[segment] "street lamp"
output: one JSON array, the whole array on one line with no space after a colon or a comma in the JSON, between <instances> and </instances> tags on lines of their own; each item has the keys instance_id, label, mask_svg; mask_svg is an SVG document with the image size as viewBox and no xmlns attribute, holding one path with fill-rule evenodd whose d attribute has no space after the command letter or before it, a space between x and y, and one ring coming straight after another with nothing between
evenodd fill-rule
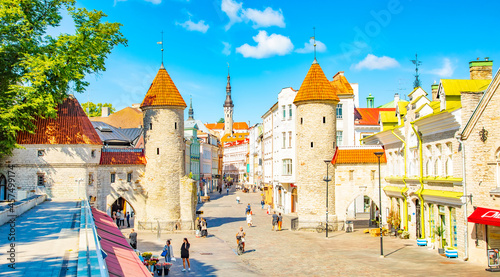
<instances>
[{"instance_id":1,"label":"street lamp","mask_svg":"<svg viewBox=\"0 0 500 277\"><path fill-rule=\"evenodd\" d=\"M378 163L379 179L379 218L380 238L380 248L381 254L380 254L382 258L384 257L383 252L383 242L382 223L382 215L381 196L381 178L380 163L380 159L384 152L374 152L378 159Z\"/></svg>"},{"instance_id":2,"label":"street lamp","mask_svg":"<svg viewBox=\"0 0 500 277\"><path fill-rule=\"evenodd\" d=\"M326 182L326 237L328 237L328 194L328 183L332 180L329 178L328 167L329 163L331 163L331 160L328 159L324 160L324 161L327 167L327 173L326 178L325 176L323 180Z\"/></svg>"}]
</instances>

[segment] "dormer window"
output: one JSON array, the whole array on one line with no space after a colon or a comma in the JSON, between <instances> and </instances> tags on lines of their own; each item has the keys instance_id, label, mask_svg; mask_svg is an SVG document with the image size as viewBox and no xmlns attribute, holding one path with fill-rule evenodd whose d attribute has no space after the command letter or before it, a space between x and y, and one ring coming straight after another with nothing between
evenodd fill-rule
<instances>
[{"instance_id":1,"label":"dormer window","mask_svg":"<svg viewBox=\"0 0 500 277\"><path fill-rule=\"evenodd\" d=\"M37 156L40 157L45 156L45 150L41 149L43 150L38 150L37 152Z\"/></svg>"},{"instance_id":2,"label":"dormer window","mask_svg":"<svg viewBox=\"0 0 500 277\"><path fill-rule=\"evenodd\" d=\"M94 158L96 157L96 150L91 150L91 157Z\"/></svg>"}]
</instances>

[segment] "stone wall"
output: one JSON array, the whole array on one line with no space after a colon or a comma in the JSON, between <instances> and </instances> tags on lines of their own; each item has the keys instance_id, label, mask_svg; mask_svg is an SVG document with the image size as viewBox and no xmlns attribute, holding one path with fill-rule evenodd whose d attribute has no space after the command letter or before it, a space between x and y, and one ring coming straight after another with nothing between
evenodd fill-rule
<instances>
[{"instance_id":1,"label":"stone wall","mask_svg":"<svg viewBox=\"0 0 500 277\"><path fill-rule=\"evenodd\" d=\"M500 193L495 193L499 186L498 180L500 171L498 163L500 147L500 115L497 108L500 107L500 89L497 88L488 104L483 112L480 116L465 144L466 166L466 181L468 193L473 195L472 202L474 206L496 209L500 209ZM485 226L483 225L468 223L469 253L469 259L487 266L486 251L487 247L486 240ZM488 133L486 140L483 142L480 137L480 133L484 128ZM473 212L473 208L469 201L467 216Z\"/></svg>"},{"instance_id":2,"label":"stone wall","mask_svg":"<svg viewBox=\"0 0 500 277\"><path fill-rule=\"evenodd\" d=\"M360 195L364 195L370 197L379 207L379 185L378 164L340 164L335 166L335 213L339 221L345 221L347 210L350 204ZM381 164L381 185L382 189L386 184L385 178L386 166L385 164ZM382 207L384 211L389 207L388 200L383 190L382 191ZM353 179L350 181L350 171L353 171Z\"/></svg>"},{"instance_id":3,"label":"stone wall","mask_svg":"<svg viewBox=\"0 0 500 277\"><path fill-rule=\"evenodd\" d=\"M325 221L326 201L326 182L322 179L326 176L327 166L323 160L332 160L334 152L334 142L336 142L336 103L320 103L308 102L297 106L296 134L297 160L297 172L296 176L298 200L299 200L298 206L299 228L308 228L317 226L319 222ZM329 221L335 220L335 187L334 182L335 178L334 169L330 162L328 163L329 169L329 175L332 180L329 184L328 202L329 210Z\"/></svg>"},{"instance_id":4,"label":"stone wall","mask_svg":"<svg viewBox=\"0 0 500 277\"><path fill-rule=\"evenodd\" d=\"M184 108L168 106L166 107L149 107L144 110L145 142L145 152L147 163L144 184L145 193L147 198L146 213L137 217L139 221L154 221L158 220L168 222L176 222L181 216L179 203L180 201L180 181L184 171L183 151L185 146L184 141ZM150 127L152 123L152 130Z\"/></svg>"}]
</instances>

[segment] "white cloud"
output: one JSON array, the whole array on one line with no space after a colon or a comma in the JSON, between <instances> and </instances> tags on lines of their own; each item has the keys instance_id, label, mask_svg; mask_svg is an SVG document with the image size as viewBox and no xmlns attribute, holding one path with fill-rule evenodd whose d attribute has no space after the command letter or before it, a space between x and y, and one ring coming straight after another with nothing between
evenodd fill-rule
<instances>
[{"instance_id":1,"label":"white cloud","mask_svg":"<svg viewBox=\"0 0 500 277\"><path fill-rule=\"evenodd\" d=\"M443 67L441 68L433 69L428 72L428 73L437 75L441 77L451 77L453 74L456 67L452 65L452 63L450 59L448 58L444 58L443 61Z\"/></svg>"},{"instance_id":2,"label":"white cloud","mask_svg":"<svg viewBox=\"0 0 500 277\"><path fill-rule=\"evenodd\" d=\"M224 49L222 50L222 54L226 55L227 56L231 54L231 44L227 43L229 42L224 42L223 40Z\"/></svg>"},{"instance_id":3,"label":"white cloud","mask_svg":"<svg viewBox=\"0 0 500 277\"><path fill-rule=\"evenodd\" d=\"M176 22L176 25L179 25L190 31L196 31L204 33L206 33L209 27L208 23L207 25L203 20L201 20L197 23L195 23L189 19L189 20L183 23L180 23Z\"/></svg>"},{"instance_id":4,"label":"white cloud","mask_svg":"<svg viewBox=\"0 0 500 277\"><path fill-rule=\"evenodd\" d=\"M355 69L358 70L365 69L365 68L370 70L379 69L385 69L389 68L398 67L399 63L393 58L385 56L379 57L376 56L372 54L368 54L364 59L355 65L351 66Z\"/></svg>"},{"instance_id":5,"label":"white cloud","mask_svg":"<svg viewBox=\"0 0 500 277\"><path fill-rule=\"evenodd\" d=\"M227 31L234 23L241 22L242 20L239 15L239 13L242 7L242 3L239 3L235 1L229 0L222 0L221 9L228 16L230 20L228 24L224 27Z\"/></svg>"},{"instance_id":6,"label":"white cloud","mask_svg":"<svg viewBox=\"0 0 500 277\"><path fill-rule=\"evenodd\" d=\"M146 0L144 1L149 2L155 4L159 4L163 1L161 0Z\"/></svg>"},{"instance_id":7,"label":"white cloud","mask_svg":"<svg viewBox=\"0 0 500 277\"><path fill-rule=\"evenodd\" d=\"M296 49L295 52L300 53L310 53L314 51L314 40L312 39L310 39L308 43L304 43L304 48ZM323 43L319 41L316 41L316 51L319 52L325 52L326 50L326 45Z\"/></svg>"},{"instance_id":8,"label":"white cloud","mask_svg":"<svg viewBox=\"0 0 500 277\"><path fill-rule=\"evenodd\" d=\"M260 31L257 35L252 38L257 44L256 46L252 46L245 44L237 48L236 47L236 52L240 53L246 58L256 58L258 59L270 57L276 55L282 56L288 54L292 52L294 46L289 38L278 34L271 34L269 37L266 31Z\"/></svg>"},{"instance_id":9,"label":"white cloud","mask_svg":"<svg viewBox=\"0 0 500 277\"><path fill-rule=\"evenodd\" d=\"M256 28L264 27L277 26L283 28L285 27L284 17L281 10L274 10L270 7L268 7L262 11L254 9L249 8L247 9L243 9L243 4L241 1L240 3L232 0L222 0L221 9L228 16L230 21L225 27L227 32L233 24L244 21L249 23L249 21L253 22L253 27Z\"/></svg>"},{"instance_id":10,"label":"white cloud","mask_svg":"<svg viewBox=\"0 0 500 277\"><path fill-rule=\"evenodd\" d=\"M255 9L248 8L243 10L243 14L242 17L247 21L251 21L254 23L253 28L265 27L276 26L283 28L285 27L284 17L281 10L276 11L269 7L267 7L264 11L260 11Z\"/></svg>"}]
</instances>

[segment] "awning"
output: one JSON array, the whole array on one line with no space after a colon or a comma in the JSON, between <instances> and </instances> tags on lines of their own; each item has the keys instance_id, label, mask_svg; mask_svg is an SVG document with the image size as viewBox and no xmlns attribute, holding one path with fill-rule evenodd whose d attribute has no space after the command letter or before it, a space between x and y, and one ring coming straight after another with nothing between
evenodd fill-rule
<instances>
[{"instance_id":1,"label":"awning","mask_svg":"<svg viewBox=\"0 0 500 277\"><path fill-rule=\"evenodd\" d=\"M500 226L500 210L489 209L487 208L477 207L474 211L468 218L468 222L482 224L487 225Z\"/></svg>"},{"instance_id":2,"label":"awning","mask_svg":"<svg viewBox=\"0 0 500 277\"><path fill-rule=\"evenodd\" d=\"M440 190L436 190L424 189L421 194L423 197L424 201L434 203L446 205L457 206L457 207L462 205L462 199L463 193L461 192L457 192Z\"/></svg>"},{"instance_id":3,"label":"awning","mask_svg":"<svg viewBox=\"0 0 500 277\"><path fill-rule=\"evenodd\" d=\"M387 196L392 197L394 197L403 198L403 194L402 194L405 187L387 186L386 185L383 189Z\"/></svg>"}]
</instances>

